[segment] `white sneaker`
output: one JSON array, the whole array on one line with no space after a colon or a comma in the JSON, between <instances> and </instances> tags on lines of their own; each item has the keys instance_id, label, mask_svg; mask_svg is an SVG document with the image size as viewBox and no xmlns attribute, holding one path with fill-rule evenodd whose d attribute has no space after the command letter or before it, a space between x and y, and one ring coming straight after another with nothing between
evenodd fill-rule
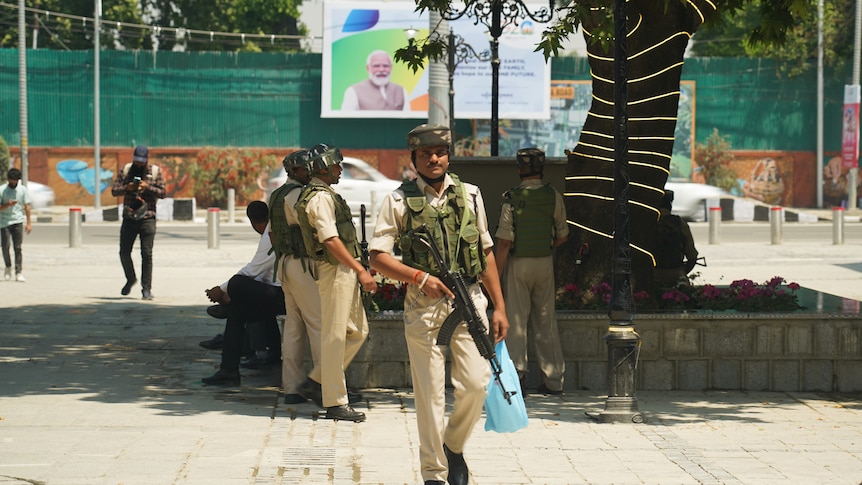
<instances>
[{"instance_id":1,"label":"white sneaker","mask_svg":"<svg viewBox=\"0 0 862 485\"><path fill-rule=\"evenodd\" d=\"M22 273L17 273L16 276L16 281L19 282L25 282L26 280Z\"/></svg>"},{"instance_id":2,"label":"white sneaker","mask_svg":"<svg viewBox=\"0 0 862 485\"><path fill-rule=\"evenodd\" d=\"M7 280L11 280L12 276L11 267L7 267L5 268L4 279Z\"/></svg>"}]
</instances>

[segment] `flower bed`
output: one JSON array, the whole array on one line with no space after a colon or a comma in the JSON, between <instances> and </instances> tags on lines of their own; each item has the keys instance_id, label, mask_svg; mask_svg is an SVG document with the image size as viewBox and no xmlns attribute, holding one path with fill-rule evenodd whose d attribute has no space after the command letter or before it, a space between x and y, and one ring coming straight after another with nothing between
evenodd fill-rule
<instances>
[{"instance_id":1,"label":"flower bed","mask_svg":"<svg viewBox=\"0 0 862 485\"><path fill-rule=\"evenodd\" d=\"M729 286L718 286L710 284L698 285L694 284L682 285L660 291L656 298L644 291L634 293L633 296L638 312L667 311L727 311L750 312L791 312L803 309L798 300L799 284L792 282L787 284L784 278L777 276L759 284L747 279L733 281ZM569 284L558 291L556 310L561 311L605 311L610 300L612 288L610 284L604 282L583 291L574 284ZM369 313L377 313L389 311L402 311L407 284L385 278L377 272L374 276L380 288L373 296ZM692 278L693 282L699 276L695 274Z\"/></svg>"},{"instance_id":2,"label":"flower bed","mask_svg":"<svg viewBox=\"0 0 862 485\"><path fill-rule=\"evenodd\" d=\"M660 290L656 298L644 291L637 292L632 295L639 312L680 310L681 311L722 311L731 310L743 312L790 312L802 309L796 294L801 286L793 282L787 284L784 278L777 276L759 284L747 279L733 281L729 286L682 284L672 288ZM573 284L566 285L558 293L557 310L605 310L611 297L612 286L605 282L583 291ZM695 274L691 278L694 282L699 275Z\"/></svg>"}]
</instances>

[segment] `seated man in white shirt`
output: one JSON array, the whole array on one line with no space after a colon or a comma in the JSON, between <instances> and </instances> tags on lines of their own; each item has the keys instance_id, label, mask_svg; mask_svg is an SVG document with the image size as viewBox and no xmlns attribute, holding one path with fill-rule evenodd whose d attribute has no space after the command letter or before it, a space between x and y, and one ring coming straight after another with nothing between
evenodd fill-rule
<instances>
[{"instance_id":1,"label":"seated man in white shirt","mask_svg":"<svg viewBox=\"0 0 862 485\"><path fill-rule=\"evenodd\" d=\"M205 291L211 301L224 304L227 315L220 368L214 375L201 379L205 385L236 386L241 384L239 369L245 332L248 326L251 349L258 351L268 350L272 356L280 352L280 336L276 322L276 316L285 313L284 298L280 282L273 271L275 258L269 234L269 217L267 204L260 201L252 201L246 211L253 227L261 236L256 253L250 262L239 271L227 282ZM265 358L258 353L258 360Z\"/></svg>"},{"instance_id":2,"label":"seated man in white shirt","mask_svg":"<svg viewBox=\"0 0 862 485\"><path fill-rule=\"evenodd\" d=\"M391 75L392 61L390 56L386 51L377 50L368 55L366 69L368 73L368 79L359 82L348 87L345 91L341 109L345 111L358 110L386 110L411 111L407 90L401 85L391 82Z\"/></svg>"}]
</instances>

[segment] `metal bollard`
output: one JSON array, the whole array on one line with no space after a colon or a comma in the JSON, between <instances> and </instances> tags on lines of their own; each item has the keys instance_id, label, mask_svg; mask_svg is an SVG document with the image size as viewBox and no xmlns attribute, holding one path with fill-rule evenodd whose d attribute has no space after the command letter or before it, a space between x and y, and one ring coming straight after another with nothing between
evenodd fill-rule
<instances>
[{"instance_id":1,"label":"metal bollard","mask_svg":"<svg viewBox=\"0 0 862 485\"><path fill-rule=\"evenodd\" d=\"M227 213L228 217L227 221L230 225L235 222L235 188L227 188Z\"/></svg>"},{"instance_id":2,"label":"metal bollard","mask_svg":"<svg viewBox=\"0 0 862 485\"><path fill-rule=\"evenodd\" d=\"M217 207L209 207L207 214L207 225L208 245L208 249L219 249L219 239L220 233L219 229L220 217L220 209Z\"/></svg>"},{"instance_id":3,"label":"metal bollard","mask_svg":"<svg viewBox=\"0 0 862 485\"><path fill-rule=\"evenodd\" d=\"M844 245L844 215L845 209L842 207L833 207L833 245Z\"/></svg>"},{"instance_id":4,"label":"metal bollard","mask_svg":"<svg viewBox=\"0 0 862 485\"><path fill-rule=\"evenodd\" d=\"M73 207L69 209L69 248L77 248L82 246L82 233L81 229L82 221L82 209L79 207Z\"/></svg>"},{"instance_id":5,"label":"metal bollard","mask_svg":"<svg viewBox=\"0 0 862 485\"><path fill-rule=\"evenodd\" d=\"M783 221L784 215L782 207L772 207L770 211L770 222L771 244L774 245L778 245L782 244L783 232Z\"/></svg>"},{"instance_id":6,"label":"metal bollard","mask_svg":"<svg viewBox=\"0 0 862 485\"><path fill-rule=\"evenodd\" d=\"M721 207L710 207L708 212L709 232L709 244L720 244L720 231L722 215Z\"/></svg>"}]
</instances>

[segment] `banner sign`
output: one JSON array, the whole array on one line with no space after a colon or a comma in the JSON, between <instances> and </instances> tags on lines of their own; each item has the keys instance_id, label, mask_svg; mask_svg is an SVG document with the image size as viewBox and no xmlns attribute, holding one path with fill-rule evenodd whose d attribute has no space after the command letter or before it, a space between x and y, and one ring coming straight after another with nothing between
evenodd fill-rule
<instances>
[{"instance_id":1,"label":"banner sign","mask_svg":"<svg viewBox=\"0 0 862 485\"><path fill-rule=\"evenodd\" d=\"M413 2L334 2L324 2L322 72L321 118L426 118L429 104L433 103L448 107L448 99L430 101L428 91L428 63L415 73L404 64L393 60L394 51L409 44L407 29L416 29L416 40L429 36L429 21L427 13L417 13ZM546 63L542 54L534 51L545 25L528 19L507 27L500 38L499 103L499 119L547 119L550 115L550 61ZM472 61L458 64L454 72L455 118L490 119L492 74L490 62ZM466 17L448 23L451 29L478 52L491 49L485 26Z\"/></svg>"},{"instance_id":2,"label":"banner sign","mask_svg":"<svg viewBox=\"0 0 862 485\"><path fill-rule=\"evenodd\" d=\"M844 98L844 103L842 127L842 138L841 149L842 167L846 170L857 166L858 153L860 94L860 85L845 85Z\"/></svg>"}]
</instances>

